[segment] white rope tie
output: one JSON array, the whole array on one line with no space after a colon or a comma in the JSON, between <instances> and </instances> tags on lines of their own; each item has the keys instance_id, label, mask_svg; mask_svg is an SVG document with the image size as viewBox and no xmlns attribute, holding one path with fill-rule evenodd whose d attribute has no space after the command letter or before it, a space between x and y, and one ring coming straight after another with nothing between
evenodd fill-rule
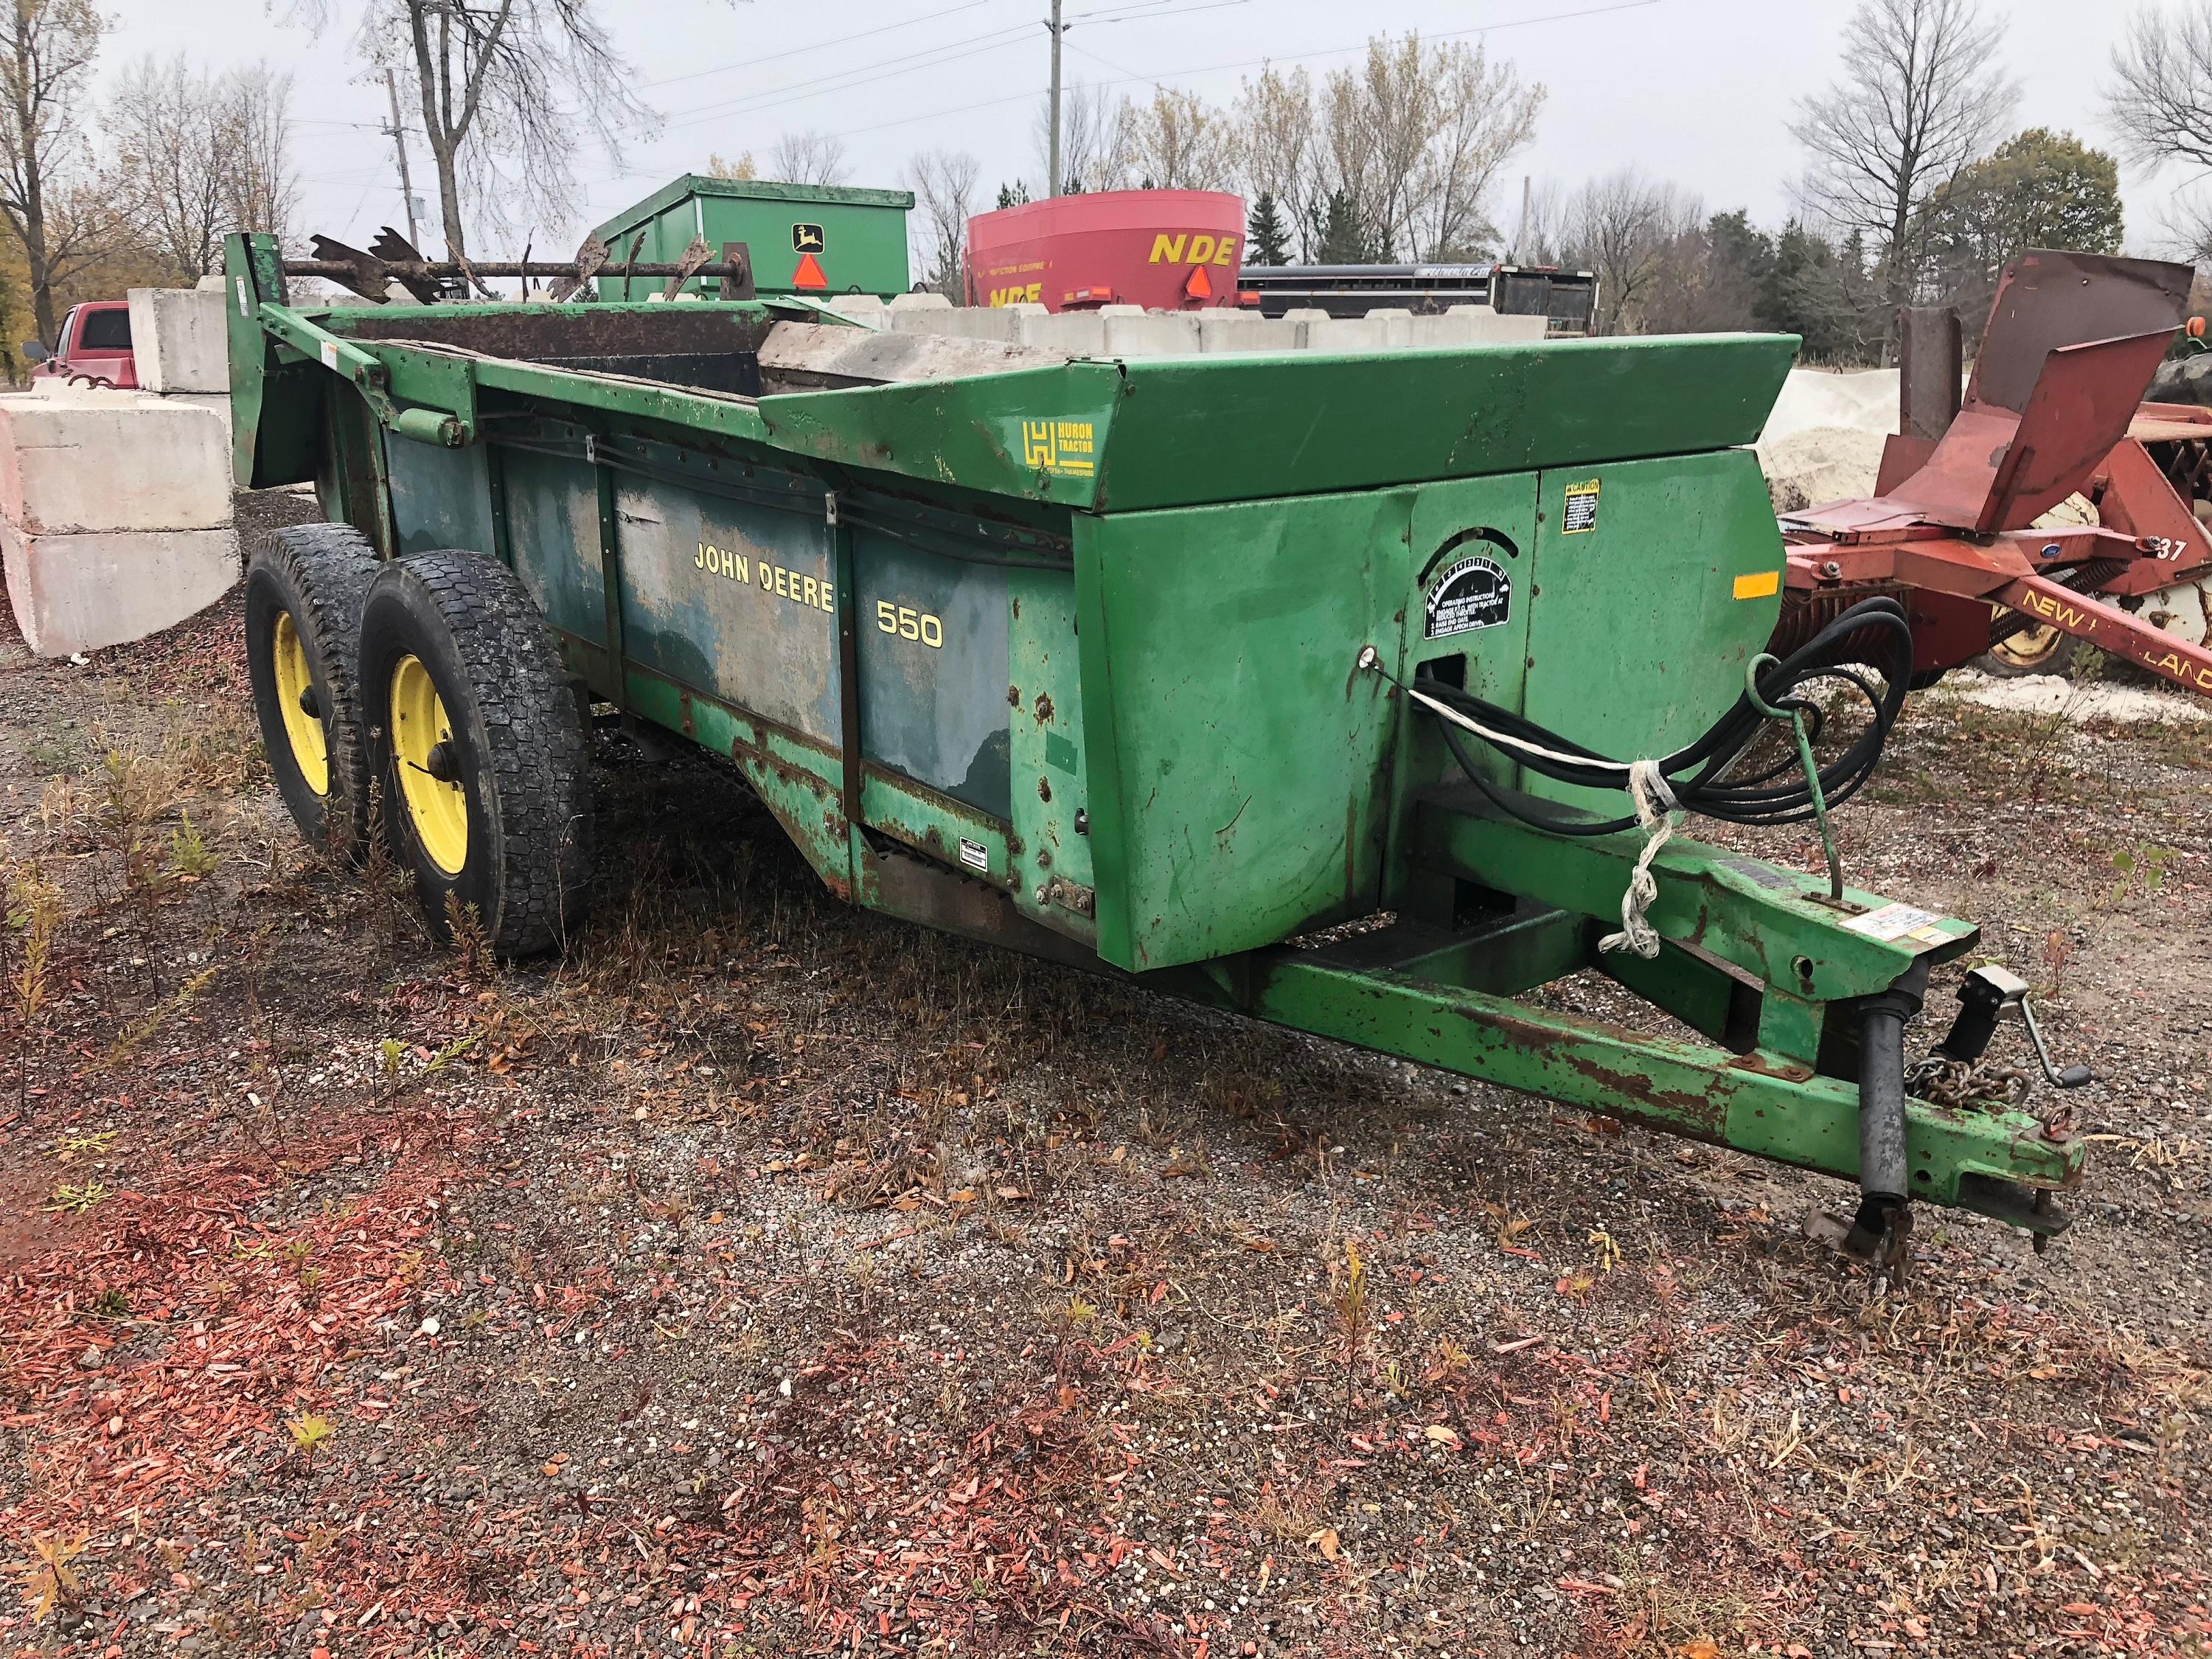
<instances>
[{"instance_id":1,"label":"white rope tie","mask_svg":"<svg viewBox=\"0 0 2212 1659\"><path fill-rule=\"evenodd\" d=\"M1525 755L1575 765L1615 772L1622 775L1624 788L1628 787L1637 764L1648 764L1656 768L1658 763L1637 763L1627 764L1581 754L1569 755L1485 726L1460 711L1407 685L1401 687L1411 698L1440 717L1511 754ZM1659 787L1664 792L1670 806L1674 804L1672 795L1661 778Z\"/></svg>"},{"instance_id":2,"label":"white rope tie","mask_svg":"<svg viewBox=\"0 0 2212 1659\"><path fill-rule=\"evenodd\" d=\"M1623 930L1602 937L1598 946L1601 953L1626 949L1647 960L1658 956L1661 938L1648 921L1648 910L1658 894L1650 867L1655 857L1674 834L1676 799L1660 769L1661 762L1646 758L1630 764L1628 791L1647 838L1634 866L1621 903Z\"/></svg>"}]
</instances>

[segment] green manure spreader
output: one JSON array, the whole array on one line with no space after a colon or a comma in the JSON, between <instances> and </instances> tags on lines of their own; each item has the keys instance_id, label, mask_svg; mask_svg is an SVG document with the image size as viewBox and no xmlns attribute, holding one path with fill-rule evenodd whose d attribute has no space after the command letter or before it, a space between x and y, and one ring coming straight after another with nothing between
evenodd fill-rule
<instances>
[{"instance_id":1,"label":"green manure spreader","mask_svg":"<svg viewBox=\"0 0 2212 1659\"><path fill-rule=\"evenodd\" d=\"M556 949L576 921L592 849L588 730L617 720L680 735L734 765L833 892L854 905L1117 975L1202 1003L1831 1175L1860 1189L1832 1228L1837 1243L1900 1267L1913 1200L1970 1207L2045 1236L2064 1225L2049 1195L2079 1179L2082 1139L1982 1082L1984 1047L2025 988L1998 968L1974 969L1941 1039L1911 1036L1932 968L1973 952L1976 927L1843 884L1826 818L1869 775L1905 695L1911 641L1894 600L1868 599L1784 662L1762 654L1779 607L1784 550L1751 443L1794 356L1788 337L1658 337L1385 353L1074 361L991 343L857 328L804 301L300 307L271 241L234 237L227 251L238 483L252 488L313 481L329 523L280 532L253 554L246 605L252 681L275 777L305 834L343 854L381 832L413 874L434 928L467 909L504 955ZM1832 852L1826 876L1775 866L1675 833L1687 813L1741 824L1815 823ZM1549 1010L1528 993L1588 969L1607 975L1694 1035L1661 1035Z\"/></svg>"}]
</instances>

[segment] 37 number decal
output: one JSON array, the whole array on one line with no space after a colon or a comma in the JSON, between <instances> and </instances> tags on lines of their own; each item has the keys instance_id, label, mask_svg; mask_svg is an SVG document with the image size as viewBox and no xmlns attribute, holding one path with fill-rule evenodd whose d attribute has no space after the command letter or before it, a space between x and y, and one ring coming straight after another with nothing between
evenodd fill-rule
<instances>
[{"instance_id":1,"label":"37 number decal","mask_svg":"<svg viewBox=\"0 0 2212 1659\"><path fill-rule=\"evenodd\" d=\"M942 648L944 641L942 622L938 617L887 601L878 601L876 609L879 630L910 641L916 641L932 649Z\"/></svg>"},{"instance_id":2,"label":"37 number decal","mask_svg":"<svg viewBox=\"0 0 2212 1659\"><path fill-rule=\"evenodd\" d=\"M2163 537L2147 538L2153 556L2166 561L2179 562L2190 545L2187 538L2173 538Z\"/></svg>"}]
</instances>

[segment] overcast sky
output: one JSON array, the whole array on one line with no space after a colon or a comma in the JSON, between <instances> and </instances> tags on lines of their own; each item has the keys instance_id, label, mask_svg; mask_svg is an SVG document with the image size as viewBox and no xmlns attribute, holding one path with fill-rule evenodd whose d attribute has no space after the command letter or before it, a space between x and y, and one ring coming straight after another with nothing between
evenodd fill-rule
<instances>
[{"instance_id":1,"label":"overcast sky","mask_svg":"<svg viewBox=\"0 0 2212 1659\"><path fill-rule=\"evenodd\" d=\"M1534 143L1491 206L1493 219L1510 227L1523 173L1569 185L1630 163L1700 195L1709 210L1746 207L1762 222L1781 219L1802 161L1785 128L1794 96L1829 82L1850 0L1153 0L1139 15L1125 15L1141 0L1068 0L1066 76L1146 97L1155 82L1228 101L1263 57L1321 72L1356 58L1366 36L1382 31L1477 40L1549 90ZM763 155L783 131L813 127L845 138L854 184L894 185L919 149L967 149L982 159L985 185L1042 170L1033 160L1032 117L1048 78L1047 0L855 0L811 7L763 0L600 0L643 98L665 117L659 137L585 157L586 224L605 219L684 171L704 169L709 153ZM350 24L317 39L283 21L286 0L103 0L118 24L100 66L104 81L137 55L182 52L212 65L264 58L294 72L305 228L359 242L400 212L384 90L350 58ZM2010 27L2002 64L2022 85L2016 125L2050 125L2107 144L2097 92L2129 7L2106 0L1993 0ZM2130 252L2156 252L2165 200L2182 179L2124 176ZM434 197L420 135L412 139L417 196ZM359 16L361 0L332 0L340 15Z\"/></svg>"}]
</instances>

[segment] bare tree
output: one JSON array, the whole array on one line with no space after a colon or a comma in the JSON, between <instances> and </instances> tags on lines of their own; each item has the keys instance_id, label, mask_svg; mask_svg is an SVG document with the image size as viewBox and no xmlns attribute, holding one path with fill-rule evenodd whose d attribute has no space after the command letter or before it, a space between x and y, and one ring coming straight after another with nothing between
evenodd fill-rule
<instances>
[{"instance_id":1,"label":"bare tree","mask_svg":"<svg viewBox=\"0 0 2212 1659\"><path fill-rule=\"evenodd\" d=\"M1803 187L1808 205L1840 230L1863 233L1885 273L1885 302L1892 313L1911 297L1927 204L1943 185L1985 148L2017 100L2017 86L1996 63L2002 33L1999 21L1983 17L1977 0L1863 0L1844 31L1843 78L1824 93L1801 100L1790 130L1811 155L1811 166Z\"/></svg>"},{"instance_id":2,"label":"bare tree","mask_svg":"<svg viewBox=\"0 0 2212 1659\"><path fill-rule=\"evenodd\" d=\"M783 135L769 151L768 166L770 175L780 182L832 186L844 182L850 174L846 164L847 150L843 141L834 135L810 131Z\"/></svg>"},{"instance_id":3,"label":"bare tree","mask_svg":"<svg viewBox=\"0 0 2212 1659\"><path fill-rule=\"evenodd\" d=\"M1485 202L1502 167L1531 141L1545 89L1522 82L1510 63L1492 64L1480 47L1455 42L1427 46L1413 33L1400 40L1375 37L1362 64L1331 74L1317 91L1303 70L1285 74L1270 67L1245 86L1236 111L1241 171L1250 195L1272 195L1291 210L1308 258L1317 258L1331 216L1352 221L1349 239L1382 258L1468 258L1486 250L1496 235L1485 214Z\"/></svg>"},{"instance_id":4,"label":"bare tree","mask_svg":"<svg viewBox=\"0 0 2212 1659\"><path fill-rule=\"evenodd\" d=\"M958 304L965 302L965 258L967 228L981 165L977 158L968 153L932 150L918 154L908 165L908 181L921 210L928 286Z\"/></svg>"},{"instance_id":5,"label":"bare tree","mask_svg":"<svg viewBox=\"0 0 2212 1659\"><path fill-rule=\"evenodd\" d=\"M117 83L109 106L106 133L114 149L120 193L142 240L163 267L167 282L186 286L213 267L226 226L228 158L217 118L216 82L207 73L194 70L182 52L164 63L148 57L131 67Z\"/></svg>"},{"instance_id":6,"label":"bare tree","mask_svg":"<svg viewBox=\"0 0 2212 1659\"><path fill-rule=\"evenodd\" d=\"M1312 82L1304 69L1284 73L1267 64L1256 80L1245 82L1234 111L1241 175L1252 200L1271 196L1287 215L1304 259L1310 262L1317 257L1317 236L1328 192L1328 170L1324 161Z\"/></svg>"},{"instance_id":7,"label":"bare tree","mask_svg":"<svg viewBox=\"0 0 2212 1659\"><path fill-rule=\"evenodd\" d=\"M1124 105L1129 168L1148 188L1215 190L1227 188L1235 180L1237 148L1227 116L1192 92L1160 87L1147 105Z\"/></svg>"},{"instance_id":8,"label":"bare tree","mask_svg":"<svg viewBox=\"0 0 2212 1659\"><path fill-rule=\"evenodd\" d=\"M6 106L0 116L0 213L23 250L40 339L55 343L55 290L109 251L114 218L94 176L94 160L83 137L82 97L106 24L89 0L15 0L0 18L0 91Z\"/></svg>"},{"instance_id":9,"label":"bare tree","mask_svg":"<svg viewBox=\"0 0 2212 1659\"><path fill-rule=\"evenodd\" d=\"M291 75L258 63L231 70L218 84L218 119L230 158L225 172L224 202L228 228L269 234L287 244L295 232L299 206L299 182L291 163Z\"/></svg>"},{"instance_id":10,"label":"bare tree","mask_svg":"<svg viewBox=\"0 0 2212 1659\"><path fill-rule=\"evenodd\" d=\"M1063 93L1061 120L1062 188L1071 192L1121 189L1129 182L1129 123L1133 108L1126 100L1112 100L1102 88L1087 83L1068 87ZM1038 179L1049 171L1050 102L1048 95L1041 99L1031 125Z\"/></svg>"},{"instance_id":11,"label":"bare tree","mask_svg":"<svg viewBox=\"0 0 2212 1659\"><path fill-rule=\"evenodd\" d=\"M2147 7L2135 13L2110 61L2115 82L2104 93L2106 116L2128 160L2148 169L2179 161L2200 171L2212 168L2212 11L2187 5L2169 9ZM2212 207L2199 195L2177 192L2168 202L2164 231L2174 248L2195 262L2212 257Z\"/></svg>"},{"instance_id":12,"label":"bare tree","mask_svg":"<svg viewBox=\"0 0 2212 1659\"><path fill-rule=\"evenodd\" d=\"M1416 256L1433 260L1471 258L1487 252L1498 234L1486 216L1485 203L1501 170L1533 141L1536 119L1547 94L1541 84L1523 84L1511 63L1490 64L1480 46L1453 42L1438 48L1422 71L1431 88L1432 135L1423 149L1411 228Z\"/></svg>"},{"instance_id":13,"label":"bare tree","mask_svg":"<svg viewBox=\"0 0 2212 1659\"><path fill-rule=\"evenodd\" d=\"M283 238L296 204L297 185L289 163L290 78L257 64L217 76L195 70L182 53L166 62L143 58L124 74L110 100L106 130L114 152L118 201L128 212L134 234L170 282L187 285L219 266L222 236L232 228L267 232Z\"/></svg>"},{"instance_id":14,"label":"bare tree","mask_svg":"<svg viewBox=\"0 0 2212 1659\"><path fill-rule=\"evenodd\" d=\"M1528 192L1510 255L1514 263L1528 264L1559 266L1571 263L1567 250L1570 194L1563 191L1556 180L1547 179L1534 184Z\"/></svg>"},{"instance_id":15,"label":"bare tree","mask_svg":"<svg viewBox=\"0 0 2212 1659\"><path fill-rule=\"evenodd\" d=\"M1595 272L1599 284L1599 308L1592 321L1592 333L1608 334L1640 331L1647 325L1646 311L1667 285L1671 261L1680 258L1704 218L1700 204L1667 183L1649 179L1631 168L1587 183L1566 201L1559 232L1565 259Z\"/></svg>"},{"instance_id":16,"label":"bare tree","mask_svg":"<svg viewBox=\"0 0 2212 1659\"><path fill-rule=\"evenodd\" d=\"M538 222L569 220L576 210L574 166L582 137L595 137L611 159L658 119L631 92L632 76L610 40L592 0L364 0L355 44L367 60L404 73L418 99L441 196L442 233L449 257L466 258L466 222L472 210L497 228L511 228L520 210ZM318 28L352 0L294 0L296 14Z\"/></svg>"},{"instance_id":17,"label":"bare tree","mask_svg":"<svg viewBox=\"0 0 2212 1659\"><path fill-rule=\"evenodd\" d=\"M2147 7L2135 13L2110 61L2115 81L2103 94L2107 114L2128 159L2148 167L2175 161L2212 170L2212 12L2200 6L2186 5L2171 9Z\"/></svg>"}]
</instances>

